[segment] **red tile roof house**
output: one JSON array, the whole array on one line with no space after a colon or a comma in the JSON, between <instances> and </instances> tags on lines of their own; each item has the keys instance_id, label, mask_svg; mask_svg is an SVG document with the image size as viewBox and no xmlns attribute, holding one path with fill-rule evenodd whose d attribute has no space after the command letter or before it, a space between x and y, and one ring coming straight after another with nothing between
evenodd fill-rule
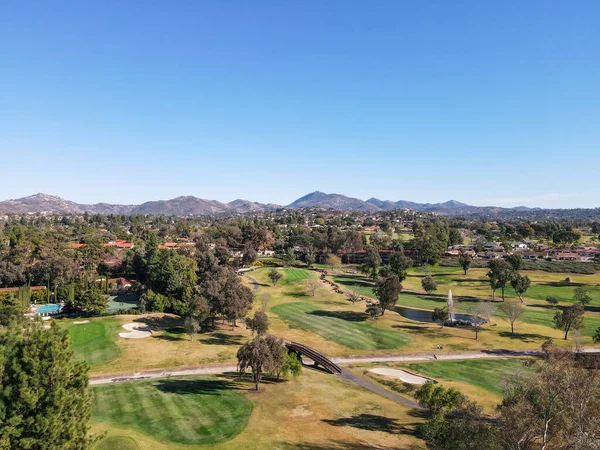
<instances>
[{"instance_id":1,"label":"red tile roof house","mask_svg":"<svg viewBox=\"0 0 600 450\"><path fill-rule=\"evenodd\" d=\"M136 245L132 242L127 241L123 240L117 240L115 241L111 241L102 245L105 247L130 248L134 248L135 246ZM70 243L66 245L70 248L73 248L78 249L83 247L87 244L79 243Z\"/></svg>"},{"instance_id":2,"label":"red tile roof house","mask_svg":"<svg viewBox=\"0 0 600 450\"><path fill-rule=\"evenodd\" d=\"M593 258L588 257L579 255L579 254L572 252L558 252L552 259L560 261L591 261Z\"/></svg>"},{"instance_id":3,"label":"red tile roof house","mask_svg":"<svg viewBox=\"0 0 600 450\"><path fill-rule=\"evenodd\" d=\"M178 242L177 245L179 247L196 247L196 243L194 242L186 241L182 241L184 242Z\"/></svg>"},{"instance_id":4,"label":"red tile roof house","mask_svg":"<svg viewBox=\"0 0 600 450\"><path fill-rule=\"evenodd\" d=\"M134 246L136 245L132 242L124 240L118 240L114 241L111 241L103 245L107 247L127 248L127 249L136 247Z\"/></svg>"},{"instance_id":5,"label":"red tile roof house","mask_svg":"<svg viewBox=\"0 0 600 450\"><path fill-rule=\"evenodd\" d=\"M163 249L182 248L191 248L196 247L196 243L187 241L183 241L185 242L168 242L164 244L159 245L159 248Z\"/></svg>"},{"instance_id":6,"label":"red tile roof house","mask_svg":"<svg viewBox=\"0 0 600 450\"><path fill-rule=\"evenodd\" d=\"M445 254L445 256L456 257L460 256L461 252L461 250L457 249L449 249ZM470 249L464 250L463 248L462 253L463 253L470 256L475 256L475 251Z\"/></svg>"},{"instance_id":7,"label":"red tile roof house","mask_svg":"<svg viewBox=\"0 0 600 450\"><path fill-rule=\"evenodd\" d=\"M0 288L0 293L4 293L9 292L7 293L13 292L17 292L21 288L17 287L9 287L5 288ZM30 291L46 290L46 286L30 286Z\"/></svg>"}]
</instances>

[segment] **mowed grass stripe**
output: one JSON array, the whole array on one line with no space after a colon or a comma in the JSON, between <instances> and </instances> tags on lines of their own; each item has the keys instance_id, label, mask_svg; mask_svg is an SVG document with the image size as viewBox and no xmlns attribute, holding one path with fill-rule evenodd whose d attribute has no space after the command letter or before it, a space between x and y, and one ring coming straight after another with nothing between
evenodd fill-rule
<instances>
[{"instance_id":1,"label":"mowed grass stripe","mask_svg":"<svg viewBox=\"0 0 600 450\"><path fill-rule=\"evenodd\" d=\"M241 393L230 389L227 383L211 377L172 379L164 381L133 382L103 386L92 387L94 401L93 406L93 420L136 430L162 442L190 445L209 445L229 439L240 433L248 423L253 404Z\"/></svg>"},{"instance_id":2,"label":"mowed grass stripe","mask_svg":"<svg viewBox=\"0 0 600 450\"><path fill-rule=\"evenodd\" d=\"M217 441L226 439L230 437L227 433L227 430L231 430L236 419L232 413L236 410L230 398L223 396L221 408L214 408L210 398L205 398L206 406L212 410L211 416L213 420L214 424L212 427L207 427L206 425L202 425L203 428L208 430L213 439Z\"/></svg>"},{"instance_id":3,"label":"mowed grass stripe","mask_svg":"<svg viewBox=\"0 0 600 450\"><path fill-rule=\"evenodd\" d=\"M188 439L196 440L199 436L197 428L191 423L193 419L194 415L191 411L191 408L187 408L187 403L185 400L184 395L162 393L163 398L174 413L177 420L178 428L182 435L184 440L190 440Z\"/></svg>"},{"instance_id":4,"label":"mowed grass stripe","mask_svg":"<svg viewBox=\"0 0 600 450\"><path fill-rule=\"evenodd\" d=\"M347 320L341 317L335 317L336 311L319 310L312 304L300 302L277 305L270 310L294 326L312 331L326 339L333 341L349 348L369 350L374 350L395 348L407 344L411 339L406 333L376 328L365 321Z\"/></svg>"},{"instance_id":5,"label":"mowed grass stripe","mask_svg":"<svg viewBox=\"0 0 600 450\"><path fill-rule=\"evenodd\" d=\"M133 414L136 421L149 421L150 417L148 416L148 412L143 403L145 396L140 394L140 391L131 385L126 388L127 396L130 406L133 410Z\"/></svg>"},{"instance_id":6,"label":"mowed grass stripe","mask_svg":"<svg viewBox=\"0 0 600 450\"><path fill-rule=\"evenodd\" d=\"M163 420L160 432L165 440L182 443L189 443L188 439L193 440L196 436L195 432L188 424L181 420L180 411L174 407L174 400L167 397L164 393L159 390L153 394L151 394L159 406L158 409L166 412L168 419ZM182 394L183 396L188 394Z\"/></svg>"},{"instance_id":7,"label":"mowed grass stripe","mask_svg":"<svg viewBox=\"0 0 600 450\"><path fill-rule=\"evenodd\" d=\"M207 396L198 399L201 405L201 409L206 413L202 416L197 416L193 407L186 402L181 402L183 403L179 406L184 409L187 417L194 417L194 422L193 426L195 435L199 438L203 436L210 436L210 438L216 442L221 440L217 433L215 433L216 429L214 418L218 411L218 409L213 408L211 399ZM208 418L212 419L208 420Z\"/></svg>"}]
</instances>

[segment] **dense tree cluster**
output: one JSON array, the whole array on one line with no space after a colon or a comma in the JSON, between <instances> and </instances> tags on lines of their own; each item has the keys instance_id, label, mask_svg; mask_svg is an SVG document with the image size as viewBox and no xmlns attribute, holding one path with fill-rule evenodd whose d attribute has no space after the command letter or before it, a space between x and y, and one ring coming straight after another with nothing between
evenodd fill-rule
<instances>
[{"instance_id":1,"label":"dense tree cluster","mask_svg":"<svg viewBox=\"0 0 600 450\"><path fill-rule=\"evenodd\" d=\"M461 245L468 237L480 251L488 240L503 242L505 247L513 240L534 239L566 247L579 242L582 226L600 232L598 222L582 219L548 219L531 221L526 218L494 217L445 218L437 215L407 211L380 211L374 216L360 212L344 212L307 209L264 212L258 214L186 218L134 215L33 216L13 217L0 226L0 287L20 287L27 284L46 286L45 296L31 301L65 301L68 308L84 310L93 314L104 311L108 294L119 290L114 280L122 277L139 281L132 289L145 294L140 305L141 311L165 311L189 316L190 304L203 304L195 297L202 297L207 304L212 323L218 316L234 322L245 315L246 294L236 284L231 271L242 265L251 265L266 248L288 266L298 260L307 264L324 263L333 268L345 263L360 263L362 269L380 286L394 274L401 284L411 265L433 264L441 260L449 245ZM523 263L513 256L490 263L490 285L494 293L511 286L522 300L531 280L519 273ZM457 260L466 273L474 264L472 257L463 251ZM226 306L223 297L216 291L222 286L235 296ZM134 243L134 248L117 248L109 243L120 239ZM16 308L16 294L1 302L10 311ZM195 319L203 326L206 307L200 307ZM414 240L402 241L403 231L408 228L414 233ZM165 248L165 242L191 244ZM375 231L364 231L368 226L377 226ZM387 306L379 303L380 310L384 312ZM424 288L434 287L434 283L427 283ZM309 292L315 291L307 284Z\"/></svg>"}]
</instances>

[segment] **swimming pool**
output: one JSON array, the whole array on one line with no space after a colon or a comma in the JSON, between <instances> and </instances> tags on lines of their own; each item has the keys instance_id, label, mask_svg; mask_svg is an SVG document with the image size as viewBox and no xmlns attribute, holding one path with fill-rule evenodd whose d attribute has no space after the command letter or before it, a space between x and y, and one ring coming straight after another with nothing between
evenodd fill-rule
<instances>
[{"instance_id":1,"label":"swimming pool","mask_svg":"<svg viewBox=\"0 0 600 450\"><path fill-rule=\"evenodd\" d=\"M61 308L61 304L42 304L44 305L40 305L36 312L36 313L41 315L46 314L55 314L59 312Z\"/></svg>"}]
</instances>

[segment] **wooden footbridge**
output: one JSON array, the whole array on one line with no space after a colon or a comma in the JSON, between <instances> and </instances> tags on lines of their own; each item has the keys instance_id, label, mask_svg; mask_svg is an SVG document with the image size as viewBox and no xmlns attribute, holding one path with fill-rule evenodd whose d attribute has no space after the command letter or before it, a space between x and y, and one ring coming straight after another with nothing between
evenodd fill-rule
<instances>
[{"instance_id":1,"label":"wooden footbridge","mask_svg":"<svg viewBox=\"0 0 600 450\"><path fill-rule=\"evenodd\" d=\"M311 360L317 365L322 367L326 371L333 374L342 374L342 369L323 354L313 349L302 344L286 341L285 345L289 351L297 354L300 359L303 356L305 356Z\"/></svg>"}]
</instances>

